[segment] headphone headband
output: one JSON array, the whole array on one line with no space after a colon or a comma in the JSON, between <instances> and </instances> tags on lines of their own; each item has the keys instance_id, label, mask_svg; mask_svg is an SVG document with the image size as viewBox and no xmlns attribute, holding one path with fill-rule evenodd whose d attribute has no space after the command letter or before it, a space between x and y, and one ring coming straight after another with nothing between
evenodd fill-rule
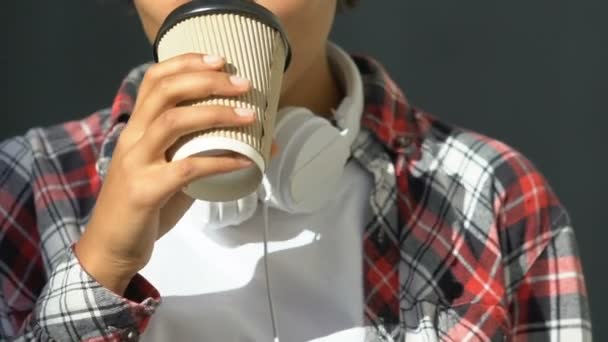
<instances>
[{"instance_id":1,"label":"headphone headband","mask_svg":"<svg viewBox=\"0 0 608 342\"><path fill-rule=\"evenodd\" d=\"M335 116L337 124L341 131L341 133L347 140L349 146L352 146L360 130L361 122L361 115L364 109L364 94L362 77L358 68L353 59L341 48L335 44L330 42L328 45L328 57L336 77L344 87L345 97L335 111Z\"/></svg>"}]
</instances>

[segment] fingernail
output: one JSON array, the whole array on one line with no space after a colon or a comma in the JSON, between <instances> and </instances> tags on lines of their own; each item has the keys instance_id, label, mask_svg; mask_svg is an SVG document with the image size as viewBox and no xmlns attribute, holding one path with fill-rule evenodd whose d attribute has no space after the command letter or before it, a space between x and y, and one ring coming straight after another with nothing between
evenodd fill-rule
<instances>
[{"instance_id":1,"label":"fingernail","mask_svg":"<svg viewBox=\"0 0 608 342\"><path fill-rule=\"evenodd\" d=\"M244 166L247 166L252 165L253 162L248 158L244 156L240 156L238 159L240 164Z\"/></svg>"},{"instance_id":2,"label":"fingernail","mask_svg":"<svg viewBox=\"0 0 608 342\"><path fill-rule=\"evenodd\" d=\"M246 108L235 108L234 111L238 116L245 117L250 117L254 115L254 111L252 109Z\"/></svg>"},{"instance_id":3,"label":"fingernail","mask_svg":"<svg viewBox=\"0 0 608 342\"><path fill-rule=\"evenodd\" d=\"M218 56L214 55L205 55L203 58L205 63L210 65L214 65L218 64L222 62L222 58Z\"/></svg>"},{"instance_id":4,"label":"fingernail","mask_svg":"<svg viewBox=\"0 0 608 342\"><path fill-rule=\"evenodd\" d=\"M249 83L249 81L247 79L234 75L230 77L230 82L235 85L240 86L248 85Z\"/></svg>"},{"instance_id":5,"label":"fingernail","mask_svg":"<svg viewBox=\"0 0 608 342\"><path fill-rule=\"evenodd\" d=\"M271 158L273 158L277 156L279 154L280 150L279 146L278 145L274 140L271 147Z\"/></svg>"}]
</instances>

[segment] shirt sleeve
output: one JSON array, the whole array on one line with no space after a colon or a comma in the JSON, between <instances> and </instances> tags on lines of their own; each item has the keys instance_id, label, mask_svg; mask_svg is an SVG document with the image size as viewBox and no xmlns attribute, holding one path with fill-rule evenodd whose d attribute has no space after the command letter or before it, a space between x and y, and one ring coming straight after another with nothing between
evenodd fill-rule
<instances>
[{"instance_id":1,"label":"shirt sleeve","mask_svg":"<svg viewBox=\"0 0 608 342\"><path fill-rule=\"evenodd\" d=\"M587 293L580 258L572 225L568 214L544 178L528 160L518 154L514 154L497 171L501 177L511 179L504 188L504 194L500 208L501 241L504 257L511 324L511 336L514 341L591 341L591 325Z\"/></svg>"},{"instance_id":2,"label":"shirt sleeve","mask_svg":"<svg viewBox=\"0 0 608 342\"><path fill-rule=\"evenodd\" d=\"M0 341L135 341L143 331L160 300L158 292L142 277L138 275L133 278L123 298L104 288L86 273L73 253L71 242L66 242L63 259L50 270L46 268L42 259L43 252L41 240L45 234L45 229L37 226L35 196L32 185L35 181L33 170L35 163L34 154L25 138L13 138L0 143Z\"/></svg>"}]
</instances>

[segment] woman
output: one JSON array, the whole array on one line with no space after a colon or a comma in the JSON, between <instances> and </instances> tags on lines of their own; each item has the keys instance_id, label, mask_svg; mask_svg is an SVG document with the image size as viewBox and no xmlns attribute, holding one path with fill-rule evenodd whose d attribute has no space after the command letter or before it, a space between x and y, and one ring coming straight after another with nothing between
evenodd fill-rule
<instances>
[{"instance_id":1,"label":"woman","mask_svg":"<svg viewBox=\"0 0 608 342\"><path fill-rule=\"evenodd\" d=\"M589 340L591 335L586 290L569 216L539 172L525 157L498 141L447 124L409 104L402 93L376 61L361 57L347 57L327 40L337 8L353 2L333 0L259 0L259 4L273 12L285 26L293 48L293 59L283 84L280 107L304 107L333 122L347 95L364 99L365 107L347 112L362 123L336 194L315 212L295 214L274 209L269 212L275 318L265 304L266 286L261 263L262 210L261 205L251 218L225 230L209 230L197 221L198 204L180 191L194 179L249 167L251 162L236 155L193 158L168 163L164 151L184 134L209 127L248 125L255 119L248 110L222 107L176 107L179 102L215 95L236 96L251 90L250 82L222 72L223 56L188 54L158 64L139 66L127 76L112 106L80 121L35 130L0 143L0 283L2 287L0 336L4 339L48 341L155 340L272 340L274 324L285 341L442 340ZM134 0L135 5L148 39L152 41L166 16L185 1ZM348 94L348 78L359 82L364 92Z\"/></svg>"}]
</instances>

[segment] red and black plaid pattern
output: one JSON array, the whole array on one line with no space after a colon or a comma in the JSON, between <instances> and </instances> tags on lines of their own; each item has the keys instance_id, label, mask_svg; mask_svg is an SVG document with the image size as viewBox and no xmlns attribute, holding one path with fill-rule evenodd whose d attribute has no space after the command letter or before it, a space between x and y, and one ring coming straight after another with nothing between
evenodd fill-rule
<instances>
[{"instance_id":1,"label":"red and black plaid pattern","mask_svg":"<svg viewBox=\"0 0 608 342\"><path fill-rule=\"evenodd\" d=\"M84 271L73 254L72 247L87 223L102 181L97 171L105 160L103 152L108 153L115 143L114 126L122 111L132 98L144 71L140 69L132 72L123 84L112 110L101 111L82 120L46 128L32 129L23 136L9 139L0 143L0 340L33 341L120 341L135 340L144 329L160 299L159 292L140 276L135 277L128 288L126 298L120 298L101 286Z\"/></svg>"},{"instance_id":2,"label":"red and black plaid pattern","mask_svg":"<svg viewBox=\"0 0 608 342\"><path fill-rule=\"evenodd\" d=\"M366 228L364 238L364 275L366 319L378 329L370 331L370 340L459 341L587 341L592 339L586 289L573 231L568 215L543 177L527 159L511 148L493 139L446 124L408 104L403 94L376 62L358 57L357 62L364 78L367 107L362 122L367 131L359 137L353 154L374 176L376 185L371 201L375 216Z\"/></svg>"},{"instance_id":3,"label":"red and black plaid pattern","mask_svg":"<svg viewBox=\"0 0 608 342\"><path fill-rule=\"evenodd\" d=\"M366 321L369 325L367 340L402 341L475 341L479 340L556 341L590 340L591 332L586 290L572 228L567 214L541 175L523 156L497 141L446 124L408 104L402 93L374 60L356 57L364 81L367 107L362 120L363 129L353 149L353 155L373 176L375 185L369 200L375 215L365 228L363 267ZM0 142L0 340L111 341L136 340L148 323L160 298L158 292L142 277L134 277L124 299L105 290L81 268L70 249L87 223L117 139L133 106L147 64L132 71L124 82L111 109L98 112L83 120L46 128L30 130L27 134Z\"/></svg>"}]
</instances>

